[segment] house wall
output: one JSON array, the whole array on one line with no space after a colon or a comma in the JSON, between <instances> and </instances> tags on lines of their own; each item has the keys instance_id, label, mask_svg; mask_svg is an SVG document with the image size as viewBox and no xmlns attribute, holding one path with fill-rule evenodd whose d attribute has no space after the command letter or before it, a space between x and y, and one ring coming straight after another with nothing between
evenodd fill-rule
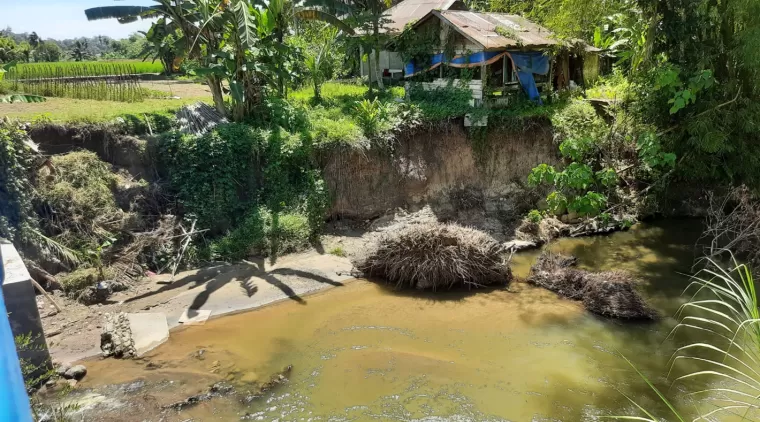
<instances>
[{"instance_id":1,"label":"house wall","mask_svg":"<svg viewBox=\"0 0 760 422\"><path fill-rule=\"evenodd\" d=\"M395 70L399 71L403 70L404 64L399 53L382 50L380 53L380 59L379 61L381 74L384 69ZM372 53L367 60L362 60L361 65L361 77L369 76L372 81L376 80L374 72L371 72L370 63L374 61L374 53Z\"/></svg>"}]
</instances>

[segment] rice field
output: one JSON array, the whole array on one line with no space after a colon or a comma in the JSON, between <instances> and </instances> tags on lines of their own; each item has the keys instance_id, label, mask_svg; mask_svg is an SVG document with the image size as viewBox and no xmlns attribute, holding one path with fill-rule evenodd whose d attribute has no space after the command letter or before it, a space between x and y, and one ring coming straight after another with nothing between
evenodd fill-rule
<instances>
[{"instance_id":1,"label":"rice field","mask_svg":"<svg viewBox=\"0 0 760 422\"><path fill-rule=\"evenodd\" d=\"M21 73L34 71L39 68L54 68L56 72L62 76L76 76L80 68L85 67L91 69L91 72L104 72L100 75L110 75L114 68L121 67L128 64L136 74L160 73L164 71L163 66L159 61L153 63L149 61L131 60L121 60L119 61L97 61L75 62L34 63L19 63L14 70Z\"/></svg>"},{"instance_id":2,"label":"rice field","mask_svg":"<svg viewBox=\"0 0 760 422\"><path fill-rule=\"evenodd\" d=\"M39 95L49 97L65 97L70 98L126 102L133 102L142 101L150 96L151 91L141 88L137 68L133 62L117 62L113 63L103 62L63 62L61 63L41 63L13 68L5 77L12 91L21 93Z\"/></svg>"}]
</instances>

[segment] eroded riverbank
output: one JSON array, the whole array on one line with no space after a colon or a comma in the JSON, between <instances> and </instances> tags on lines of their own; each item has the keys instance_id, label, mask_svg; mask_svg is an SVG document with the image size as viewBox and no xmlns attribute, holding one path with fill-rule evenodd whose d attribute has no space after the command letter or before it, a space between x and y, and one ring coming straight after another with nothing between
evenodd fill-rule
<instances>
[{"instance_id":1,"label":"eroded riverbank","mask_svg":"<svg viewBox=\"0 0 760 422\"><path fill-rule=\"evenodd\" d=\"M296 420L312 418L319 420L414 420L432 418L447 420L586 420L598 414L628 412L630 405L620 392L633 395L646 404L657 406L646 386L615 353L620 350L655 378L663 374L673 345L664 341L673 321L667 318L655 324L628 324L595 317L583 311L579 304L557 298L553 293L516 282L508 289L427 293L394 291L381 284L358 281L308 297L305 302L291 300L254 311L212 320L205 325L173 331L170 341L138 361L101 360L88 362L89 376L78 386L79 394L101 394L86 412L88 420ZM608 236L561 240L548 247L578 256L582 266L591 269L627 269L642 279L641 291L665 315L673 315L686 279L676 273L690 270L698 223L673 221L641 226ZM235 392L178 411L163 407L204 391L221 380L235 387ZM293 366L289 381L253 398L259 384L289 365ZM512 259L516 276L524 277L538 251L519 254Z\"/></svg>"}]
</instances>

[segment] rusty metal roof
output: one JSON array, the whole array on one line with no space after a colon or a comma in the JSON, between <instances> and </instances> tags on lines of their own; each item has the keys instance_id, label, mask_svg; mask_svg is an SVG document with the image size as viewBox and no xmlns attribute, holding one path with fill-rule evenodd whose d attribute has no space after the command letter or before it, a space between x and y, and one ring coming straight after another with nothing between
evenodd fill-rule
<instances>
[{"instance_id":1,"label":"rusty metal roof","mask_svg":"<svg viewBox=\"0 0 760 422\"><path fill-rule=\"evenodd\" d=\"M444 21L448 22L467 38L483 46L484 50L526 47L545 47L562 44L559 40L555 39L551 31L520 16L516 15L496 13L483 13L467 11L444 10L446 11L433 11L432 14L438 16ZM500 26L503 30L497 30Z\"/></svg>"},{"instance_id":2,"label":"rusty metal roof","mask_svg":"<svg viewBox=\"0 0 760 422\"><path fill-rule=\"evenodd\" d=\"M416 21L425 16L433 10L447 11L451 8L465 8L464 4L459 0L404 0L387 10L383 15L386 20L384 27L386 32L401 32L408 23Z\"/></svg>"}]
</instances>

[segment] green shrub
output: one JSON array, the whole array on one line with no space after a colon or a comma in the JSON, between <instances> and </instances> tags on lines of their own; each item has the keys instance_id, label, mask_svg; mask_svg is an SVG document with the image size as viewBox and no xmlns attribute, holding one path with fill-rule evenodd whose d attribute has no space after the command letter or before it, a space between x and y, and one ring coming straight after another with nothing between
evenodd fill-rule
<instances>
[{"instance_id":1,"label":"green shrub","mask_svg":"<svg viewBox=\"0 0 760 422\"><path fill-rule=\"evenodd\" d=\"M64 292L71 298L75 299L79 297L80 293L89 287L96 285L100 280L99 269L90 267L92 268L80 268L60 278L60 282ZM111 278L113 275L109 269L104 269L106 279Z\"/></svg>"},{"instance_id":2,"label":"green shrub","mask_svg":"<svg viewBox=\"0 0 760 422\"><path fill-rule=\"evenodd\" d=\"M263 217L259 209L255 209L246 215L245 219L233 230L212 244L212 253L214 257L224 260L237 260L244 259L252 255L258 254L262 251L266 250L266 243Z\"/></svg>"},{"instance_id":3,"label":"green shrub","mask_svg":"<svg viewBox=\"0 0 760 422\"><path fill-rule=\"evenodd\" d=\"M346 251L345 250L342 246L337 246L333 248L327 253L340 257L346 257L347 255Z\"/></svg>"},{"instance_id":4,"label":"green shrub","mask_svg":"<svg viewBox=\"0 0 760 422\"><path fill-rule=\"evenodd\" d=\"M466 114L473 112L474 108L471 104L472 100L472 93L467 89L452 86L430 90L425 90L420 84L412 84L408 93L410 101L420 108L423 118L429 121L439 121L453 118L462 117Z\"/></svg>"},{"instance_id":5,"label":"green shrub","mask_svg":"<svg viewBox=\"0 0 760 422\"><path fill-rule=\"evenodd\" d=\"M594 108L589 102L580 99L576 99L569 102L564 108L553 114L551 118L552 124L560 140L573 139L586 139L597 140L601 139L607 130L607 126L603 119L599 117Z\"/></svg>"},{"instance_id":6,"label":"green shrub","mask_svg":"<svg viewBox=\"0 0 760 422\"><path fill-rule=\"evenodd\" d=\"M527 216L528 220L533 223L539 223L542 221L543 217L540 211L534 209L529 212Z\"/></svg>"},{"instance_id":7,"label":"green shrub","mask_svg":"<svg viewBox=\"0 0 760 422\"><path fill-rule=\"evenodd\" d=\"M192 214L196 217L199 227L210 229L212 235L226 230L235 225L251 204L255 204L258 181L256 177L258 173L255 163L258 153L262 147L264 132L242 124L227 124L218 126L215 130L201 136L184 135L174 132L163 136L159 143L160 157L168 171L171 185L184 209L185 214Z\"/></svg>"},{"instance_id":8,"label":"green shrub","mask_svg":"<svg viewBox=\"0 0 760 422\"><path fill-rule=\"evenodd\" d=\"M262 207L247 214L244 220L235 228L212 244L212 250L215 258L232 261L243 259L255 255L263 255L276 256L283 253L296 252L307 248L313 232L307 216L299 212L274 213Z\"/></svg>"},{"instance_id":9,"label":"green shrub","mask_svg":"<svg viewBox=\"0 0 760 422\"><path fill-rule=\"evenodd\" d=\"M324 144L334 142L353 144L362 139L363 135L361 128L341 110L336 108L330 109L325 109L322 105L309 110L308 114L311 127L311 138L318 144Z\"/></svg>"},{"instance_id":10,"label":"green shrub","mask_svg":"<svg viewBox=\"0 0 760 422\"><path fill-rule=\"evenodd\" d=\"M374 137L382 131L389 129L388 125L389 121L389 111L385 104L376 98L372 101L365 99L362 101L357 101L353 108L354 117L361 128L365 136L370 137Z\"/></svg>"}]
</instances>

